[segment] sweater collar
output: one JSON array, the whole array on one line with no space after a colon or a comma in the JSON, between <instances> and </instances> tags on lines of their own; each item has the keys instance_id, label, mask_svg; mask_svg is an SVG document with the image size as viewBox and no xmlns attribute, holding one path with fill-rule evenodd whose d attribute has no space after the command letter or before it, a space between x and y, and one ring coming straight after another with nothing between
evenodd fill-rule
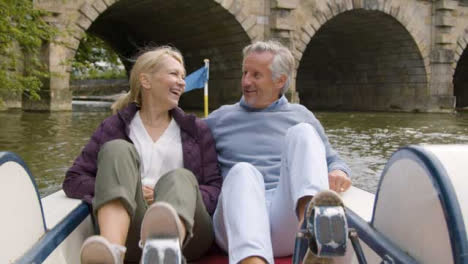
<instances>
[{"instance_id":1,"label":"sweater collar","mask_svg":"<svg viewBox=\"0 0 468 264\"><path fill-rule=\"evenodd\" d=\"M287 99L283 94L279 99L275 101L267 107L265 108L260 109L254 108L248 105L243 96L242 97L239 103L241 107L248 111L266 111L266 112L278 110L279 109L288 103L288 101Z\"/></svg>"},{"instance_id":2,"label":"sweater collar","mask_svg":"<svg viewBox=\"0 0 468 264\"><path fill-rule=\"evenodd\" d=\"M196 126L195 122L196 118L193 114L187 115L180 107L175 107L169 111L169 112L181 129L191 135L191 136L196 137L195 132L196 134ZM129 133L129 128L130 124L136 113L141 108L135 103L130 103L129 105L118 112L119 115L125 124L127 136Z\"/></svg>"}]
</instances>

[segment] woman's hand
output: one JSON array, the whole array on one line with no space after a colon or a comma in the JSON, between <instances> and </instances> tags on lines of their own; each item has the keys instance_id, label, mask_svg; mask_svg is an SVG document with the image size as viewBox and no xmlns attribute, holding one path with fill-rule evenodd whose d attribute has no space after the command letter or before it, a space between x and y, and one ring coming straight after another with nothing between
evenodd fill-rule
<instances>
[{"instance_id":1,"label":"woman's hand","mask_svg":"<svg viewBox=\"0 0 468 264\"><path fill-rule=\"evenodd\" d=\"M144 198L148 205L151 205L154 201L154 189L148 186L143 185L142 187L143 193Z\"/></svg>"}]
</instances>

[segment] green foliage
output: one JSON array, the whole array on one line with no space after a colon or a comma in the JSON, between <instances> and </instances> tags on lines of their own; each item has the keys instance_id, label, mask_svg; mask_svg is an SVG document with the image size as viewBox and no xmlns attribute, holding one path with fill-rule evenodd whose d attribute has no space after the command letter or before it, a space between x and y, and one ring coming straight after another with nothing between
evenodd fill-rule
<instances>
[{"instance_id":1,"label":"green foliage","mask_svg":"<svg viewBox=\"0 0 468 264\"><path fill-rule=\"evenodd\" d=\"M19 94L24 93L32 99L40 99L38 92L42 86L42 80L48 76L48 72L45 66L41 62L39 57L41 48L44 41L51 41L56 34L56 30L42 19L46 14L46 12L34 9L32 0L0 0L0 99L9 94Z\"/></svg>"},{"instance_id":2,"label":"green foliage","mask_svg":"<svg viewBox=\"0 0 468 264\"><path fill-rule=\"evenodd\" d=\"M125 70L117 54L112 49L112 48L103 41L97 37L89 34L87 34L81 41L74 60L72 63L72 70L71 79L103 79L122 78L126 76Z\"/></svg>"}]
</instances>

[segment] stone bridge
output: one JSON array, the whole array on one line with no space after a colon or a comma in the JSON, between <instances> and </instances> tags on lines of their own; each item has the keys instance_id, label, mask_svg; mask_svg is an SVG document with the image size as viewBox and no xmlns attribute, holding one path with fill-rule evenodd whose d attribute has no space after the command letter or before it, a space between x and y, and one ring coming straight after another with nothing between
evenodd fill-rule
<instances>
[{"instance_id":1,"label":"stone bridge","mask_svg":"<svg viewBox=\"0 0 468 264\"><path fill-rule=\"evenodd\" d=\"M35 0L35 7L52 12L48 20L63 32L54 43L48 44L43 55L52 75L42 96L47 99L41 102L23 102L23 109L71 110L71 93L69 88L70 64L85 32L95 34L110 44L120 56L128 71L131 67L131 59L139 49L148 45L169 44L174 45L182 51L186 60L187 73L202 66L204 58L210 58L210 106L214 108L222 104L235 102L239 99L242 57L241 48L255 40L277 39L289 47L296 58L295 82L288 96L312 109L353 110L428 111L442 112L468 106L468 55L465 51L468 43L468 0L195 0L119 0ZM183 107L202 107L202 90L197 90L184 95L181 102Z\"/></svg>"}]
</instances>

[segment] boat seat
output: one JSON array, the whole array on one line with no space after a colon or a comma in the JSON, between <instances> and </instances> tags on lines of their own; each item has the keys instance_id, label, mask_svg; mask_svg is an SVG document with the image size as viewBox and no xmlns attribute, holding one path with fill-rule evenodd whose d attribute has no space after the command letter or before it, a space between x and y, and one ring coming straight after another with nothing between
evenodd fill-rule
<instances>
[{"instance_id":1,"label":"boat seat","mask_svg":"<svg viewBox=\"0 0 468 264\"><path fill-rule=\"evenodd\" d=\"M373 217L371 225L401 249L420 263L468 263L468 248L467 241L468 219L468 197L467 193L468 181L468 174L466 168L468 161L468 146L452 145L436 146L409 146L396 151L385 166L376 195ZM368 259L369 263L380 263L380 259Z\"/></svg>"},{"instance_id":2,"label":"boat seat","mask_svg":"<svg viewBox=\"0 0 468 264\"><path fill-rule=\"evenodd\" d=\"M38 241L46 233L46 227L39 193L38 193L34 179L22 159L10 152L0 152L0 199L3 205L2 224L0 227L0 243L1 247L0 254L0 263L12 263L20 257Z\"/></svg>"}]
</instances>

